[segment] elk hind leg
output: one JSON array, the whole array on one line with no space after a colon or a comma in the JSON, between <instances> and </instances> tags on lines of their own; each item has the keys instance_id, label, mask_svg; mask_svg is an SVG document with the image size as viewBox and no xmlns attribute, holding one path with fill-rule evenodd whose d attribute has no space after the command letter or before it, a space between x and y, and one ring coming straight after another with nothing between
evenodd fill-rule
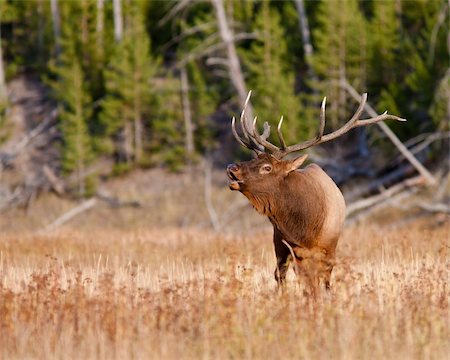
<instances>
[{"instance_id":1,"label":"elk hind leg","mask_svg":"<svg viewBox=\"0 0 450 360\"><path fill-rule=\"evenodd\" d=\"M330 279L333 266L333 257L326 253L324 249L317 247L311 249L299 248L295 248L297 259L303 259L297 262L297 267L302 269L302 278L306 280L307 286L311 289L312 293L317 293L322 283L328 291L330 287Z\"/></svg>"}]
</instances>

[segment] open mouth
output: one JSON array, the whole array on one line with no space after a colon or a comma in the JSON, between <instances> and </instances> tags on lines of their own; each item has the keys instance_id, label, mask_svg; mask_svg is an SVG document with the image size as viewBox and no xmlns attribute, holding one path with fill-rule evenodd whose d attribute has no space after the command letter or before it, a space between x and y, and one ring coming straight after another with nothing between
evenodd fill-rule
<instances>
[{"instance_id":1,"label":"open mouth","mask_svg":"<svg viewBox=\"0 0 450 360\"><path fill-rule=\"evenodd\" d=\"M227 169L227 174L230 180L229 185L230 189L235 190L239 190L240 186L243 182L243 181L239 179L235 173L234 173L229 169Z\"/></svg>"},{"instance_id":2,"label":"open mouth","mask_svg":"<svg viewBox=\"0 0 450 360\"><path fill-rule=\"evenodd\" d=\"M230 180L235 181L239 181L238 177L229 169L227 169L227 173Z\"/></svg>"}]
</instances>

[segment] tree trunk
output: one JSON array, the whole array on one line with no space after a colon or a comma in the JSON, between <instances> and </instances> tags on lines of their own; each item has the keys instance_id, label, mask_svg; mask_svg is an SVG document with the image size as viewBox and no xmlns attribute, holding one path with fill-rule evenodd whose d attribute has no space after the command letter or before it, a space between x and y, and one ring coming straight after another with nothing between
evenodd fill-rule
<instances>
[{"instance_id":1,"label":"tree trunk","mask_svg":"<svg viewBox=\"0 0 450 360\"><path fill-rule=\"evenodd\" d=\"M44 52L46 51L44 50L45 22L44 7L41 0L39 0L37 4L38 27L38 36L37 43L38 57L40 62L43 63L45 58Z\"/></svg>"},{"instance_id":2,"label":"tree trunk","mask_svg":"<svg viewBox=\"0 0 450 360\"><path fill-rule=\"evenodd\" d=\"M315 79L316 77L314 70L312 66L313 48L311 41L310 35L310 31L303 0L294 0L296 6L299 19L299 25L302 38L303 47L305 58L306 63L308 66L308 71L311 77L311 78Z\"/></svg>"},{"instance_id":3,"label":"tree trunk","mask_svg":"<svg viewBox=\"0 0 450 360\"><path fill-rule=\"evenodd\" d=\"M122 9L121 0L113 0L114 23L114 30L115 38L116 42L120 42L122 40L123 36L123 26Z\"/></svg>"},{"instance_id":4,"label":"tree trunk","mask_svg":"<svg viewBox=\"0 0 450 360\"><path fill-rule=\"evenodd\" d=\"M340 29L339 54L339 81L344 81L347 77L346 70L346 30L342 25ZM342 120L347 118L347 98L346 93L344 89L338 86L338 111L337 122L342 121ZM336 127L338 123L336 123Z\"/></svg>"},{"instance_id":5,"label":"tree trunk","mask_svg":"<svg viewBox=\"0 0 450 360\"><path fill-rule=\"evenodd\" d=\"M129 164L131 163L133 154L133 139L132 123L129 121L127 121L123 130L123 153L126 163Z\"/></svg>"},{"instance_id":6,"label":"tree trunk","mask_svg":"<svg viewBox=\"0 0 450 360\"><path fill-rule=\"evenodd\" d=\"M143 152L143 127L140 109L140 103L139 94L135 98L134 121L134 159L137 164L141 161Z\"/></svg>"},{"instance_id":7,"label":"tree trunk","mask_svg":"<svg viewBox=\"0 0 450 360\"><path fill-rule=\"evenodd\" d=\"M99 54L102 61L103 59L103 42L104 20L104 0L97 0L97 8L96 29L96 39L97 51Z\"/></svg>"},{"instance_id":8,"label":"tree trunk","mask_svg":"<svg viewBox=\"0 0 450 360\"><path fill-rule=\"evenodd\" d=\"M214 207L212 200L212 194L211 190L212 186L212 167L210 159L206 157L204 165L204 194L205 202L208 213L210 220L212 226L215 231L220 231L220 224L217 213Z\"/></svg>"},{"instance_id":9,"label":"tree trunk","mask_svg":"<svg viewBox=\"0 0 450 360\"><path fill-rule=\"evenodd\" d=\"M216 12L216 16L221 38L224 43L225 42L228 61L228 67L230 79L238 94L241 105L243 108L248 92L244 79L239 59L236 50L234 42L234 36L229 27L223 3L223 0L211 0ZM253 119L253 110L250 103L246 111L250 119Z\"/></svg>"},{"instance_id":10,"label":"tree trunk","mask_svg":"<svg viewBox=\"0 0 450 360\"><path fill-rule=\"evenodd\" d=\"M142 112L142 103L141 78L141 74L139 69L135 69L133 74L134 78L133 99L133 111L134 133L134 159L135 163L139 163L141 161L143 152L143 135Z\"/></svg>"},{"instance_id":11,"label":"tree trunk","mask_svg":"<svg viewBox=\"0 0 450 360\"><path fill-rule=\"evenodd\" d=\"M58 4L58 0L51 0L51 9L53 28L54 37L55 45L55 53L57 58L58 58L61 50L60 45L61 30L60 29L60 16Z\"/></svg>"},{"instance_id":12,"label":"tree trunk","mask_svg":"<svg viewBox=\"0 0 450 360\"><path fill-rule=\"evenodd\" d=\"M7 93L5 76L3 58L2 48L1 39L1 28L0 30L0 111L1 109L1 105L6 104L7 98Z\"/></svg>"},{"instance_id":13,"label":"tree trunk","mask_svg":"<svg viewBox=\"0 0 450 360\"><path fill-rule=\"evenodd\" d=\"M181 91L183 108L183 112L185 128L185 137L186 159L188 164L191 162L194 152L193 127L191 113L189 98L189 86L187 73L185 65L181 69Z\"/></svg>"},{"instance_id":14,"label":"tree trunk","mask_svg":"<svg viewBox=\"0 0 450 360\"><path fill-rule=\"evenodd\" d=\"M135 151L134 149L135 162L138 163L142 160L143 146L143 142L142 138L143 130L142 121L141 117L139 113L135 114L134 124L135 136L134 134L135 140Z\"/></svg>"},{"instance_id":15,"label":"tree trunk","mask_svg":"<svg viewBox=\"0 0 450 360\"><path fill-rule=\"evenodd\" d=\"M368 56L367 53L367 43L366 45L367 39L364 33L360 37L361 41L360 52L360 56L362 60L360 66L360 71L359 78L361 79L361 83L360 88L365 90L367 83L367 76L368 70L366 69ZM359 156L362 157L368 157L370 153L367 142L367 127L360 127L357 133L358 148Z\"/></svg>"}]
</instances>

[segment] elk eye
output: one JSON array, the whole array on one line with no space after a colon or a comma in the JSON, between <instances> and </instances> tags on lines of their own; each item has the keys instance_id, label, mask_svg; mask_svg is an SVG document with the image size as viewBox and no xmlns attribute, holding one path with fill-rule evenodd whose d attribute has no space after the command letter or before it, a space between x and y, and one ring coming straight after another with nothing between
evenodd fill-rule
<instances>
[{"instance_id":1,"label":"elk eye","mask_svg":"<svg viewBox=\"0 0 450 360\"><path fill-rule=\"evenodd\" d=\"M262 174L266 174L271 172L272 170L272 166L268 164L264 165L260 168L260 173Z\"/></svg>"}]
</instances>

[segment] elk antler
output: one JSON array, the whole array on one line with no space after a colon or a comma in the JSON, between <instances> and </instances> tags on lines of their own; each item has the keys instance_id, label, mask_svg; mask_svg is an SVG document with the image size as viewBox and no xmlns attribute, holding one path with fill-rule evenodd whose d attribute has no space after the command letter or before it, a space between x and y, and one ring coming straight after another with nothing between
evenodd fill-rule
<instances>
[{"instance_id":1,"label":"elk antler","mask_svg":"<svg viewBox=\"0 0 450 360\"><path fill-rule=\"evenodd\" d=\"M281 129L283 121L283 116L281 116L277 129L277 133L281 147L279 147L267 141L270 134L270 126L266 121L264 124L264 131L261 136L257 129L257 117L255 117L252 124L249 123L245 113L251 94L249 90L240 118L240 126L244 137L240 137L236 130L235 124L236 120L232 117L232 130L235 137L240 144L259 154L266 151L278 159L281 159L290 153L299 151L332 140L341 136L354 128L368 125L387 120L405 121L407 120L394 115L387 114L387 111L382 114L372 118L364 119L359 119L364 109L367 99L367 93L362 94L359 106L356 111L349 121L342 127L328 134L324 135L325 123L325 117L326 97L323 98L320 114L320 124L319 131L316 137L307 141L289 146L287 146L282 134Z\"/></svg>"}]
</instances>

